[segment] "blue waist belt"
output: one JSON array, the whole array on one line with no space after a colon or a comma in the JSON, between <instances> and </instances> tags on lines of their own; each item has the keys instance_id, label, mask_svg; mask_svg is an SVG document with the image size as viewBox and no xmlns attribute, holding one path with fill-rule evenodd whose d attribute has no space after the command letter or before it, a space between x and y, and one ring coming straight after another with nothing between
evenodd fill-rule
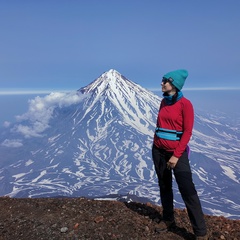
<instances>
[{"instance_id":1,"label":"blue waist belt","mask_svg":"<svg viewBox=\"0 0 240 240\"><path fill-rule=\"evenodd\" d=\"M177 130L171 130L162 128L158 128L158 126L155 131L155 132L157 136L158 137L162 139L170 140L177 141L175 140L180 140L181 136L182 136L183 132L175 131Z\"/></svg>"}]
</instances>

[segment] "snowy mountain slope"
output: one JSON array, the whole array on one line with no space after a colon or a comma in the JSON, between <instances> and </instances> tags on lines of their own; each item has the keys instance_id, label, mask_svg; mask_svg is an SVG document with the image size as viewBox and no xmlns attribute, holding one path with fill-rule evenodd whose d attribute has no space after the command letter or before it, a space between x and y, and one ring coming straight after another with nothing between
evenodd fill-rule
<instances>
[{"instance_id":1,"label":"snowy mountain slope","mask_svg":"<svg viewBox=\"0 0 240 240\"><path fill-rule=\"evenodd\" d=\"M154 115L159 105L159 99L137 85L127 80L114 70L111 70L103 75L87 87L79 90L83 95L87 95L83 101L66 109L61 109L55 108L54 121L49 121L48 125L53 127L48 128L47 136L42 136L39 142L40 148L36 147L28 153L27 158L25 153L25 160L29 158L27 167L25 162L20 161L24 172L19 174L13 174L15 181L15 190L13 195L19 192L23 192L22 182L26 179L35 178L24 187L24 191L28 191L27 195L32 196L37 196L33 192L32 188L39 192L38 185L42 192L49 194L59 195L58 191L63 191L61 194L72 195L77 190L77 194L90 194L89 183L97 181L96 176L103 182L107 189L106 181L110 181L109 187L113 188L114 184L119 185L119 178L129 178L128 171L132 171L131 176L134 178L142 178L152 176L153 172L150 156L136 157L150 148L153 134L155 117ZM50 183L39 180L50 174L54 181ZM32 147L28 139L17 139L24 145ZM100 187L98 195L109 194L108 189L106 193ZM134 163L127 163L128 155ZM56 193L52 188L51 184L56 185ZM131 106L131 101L135 101L135 107ZM62 180L55 181L60 178L65 180L62 185ZM97 193L97 186L92 190ZM137 113L142 119L137 119ZM131 153L126 153L130 147ZM130 169L133 164L135 170ZM42 159L40 162L34 159ZM149 107L153 105L156 109ZM20 172L18 167L16 172ZM21 188L18 187L20 181ZM42 168L38 167L42 164ZM122 185L118 188L122 189ZM87 187L85 191L85 184Z\"/></svg>"},{"instance_id":2,"label":"snowy mountain slope","mask_svg":"<svg viewBox=\"0 0 240 240\"><path fill-rule=\"evenodd\" d=\"M156 176L151 158L151 149L157 113L161 99L157 96L138 85L127 79L115 70L110 70L85 87L73 93L53 93L43 98L36 98L31 101L28 112L18 117L18 121L0 134L0 195L8 195L14 197L83 196L90 197L133 195L159 203L159 193ZM201 198L205 213L218 214L240 219L238 191L239 185L239 142L239 130L222 123L216 116L205 116L196 114L194 132L191 142L191 159L195 182ZM176 196L176 206L183 206L179 192Z\"/></svg>"}]
</instances>

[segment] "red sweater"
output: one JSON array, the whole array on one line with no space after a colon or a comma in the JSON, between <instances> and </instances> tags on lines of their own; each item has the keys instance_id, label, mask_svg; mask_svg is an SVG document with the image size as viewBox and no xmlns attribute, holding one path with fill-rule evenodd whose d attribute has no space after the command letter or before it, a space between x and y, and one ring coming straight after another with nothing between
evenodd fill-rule
<instances>
[{"instance_id":1,"label":"red sweater","mask_svg":"<svg viewBox=\"0 0 240 240\"><path fill-rule=\"evenodd\" d=\"M183 135L179 141L175 141L163 139L158 138L155 133L154 140L154 144L158 147L167 151L172 151L174 156L179 158L185 150L190 139L191 138L194 121L194 112L193 107L190 101L184 97L183 97L172 105L167 105L164 99L161 102L157 120L157 127L173 130L182 131Z\"/></svg>"}]
</instances>

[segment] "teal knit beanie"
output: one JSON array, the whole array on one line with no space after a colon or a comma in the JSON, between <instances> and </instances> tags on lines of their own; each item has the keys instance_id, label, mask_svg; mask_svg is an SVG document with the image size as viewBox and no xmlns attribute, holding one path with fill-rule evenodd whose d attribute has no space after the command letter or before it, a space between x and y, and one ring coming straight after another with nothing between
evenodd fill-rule
<instances>
[{"instance_id":1,"label":"teal knit beanie","mask_svg":"<svg viewBox=\"0 0 240 240\"><path fill-rule=\"evenodd\" d=\"M187 77L188 77L188 73L187 70L182 69L178 69L180 70L177 70L169 72L162 77L169 79L170 78L174 81L170 82L179 90L181 90L184 84Z\"/></svg>"}]
</instances>

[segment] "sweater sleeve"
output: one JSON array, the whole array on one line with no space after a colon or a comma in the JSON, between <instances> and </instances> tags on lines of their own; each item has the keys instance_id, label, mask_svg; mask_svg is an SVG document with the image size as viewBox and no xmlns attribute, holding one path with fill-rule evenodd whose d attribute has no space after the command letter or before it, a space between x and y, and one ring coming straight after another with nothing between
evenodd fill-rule
<instances>
[{"instance_id":1,"label":"sweater sleeve","mask_svg":"<svg viewBox=\"0 0 240 240\"><path fill-rule=\"evenodd\" d=\"M189 100L185 99L187 100L183 103L182 109L183 119L183 133L178 145L174 151L173 155L178 158L182 155L186 148L189 142L192 135L192 131L194 122L194 112L192 104Z\"/></svg>"}]
</instances>

